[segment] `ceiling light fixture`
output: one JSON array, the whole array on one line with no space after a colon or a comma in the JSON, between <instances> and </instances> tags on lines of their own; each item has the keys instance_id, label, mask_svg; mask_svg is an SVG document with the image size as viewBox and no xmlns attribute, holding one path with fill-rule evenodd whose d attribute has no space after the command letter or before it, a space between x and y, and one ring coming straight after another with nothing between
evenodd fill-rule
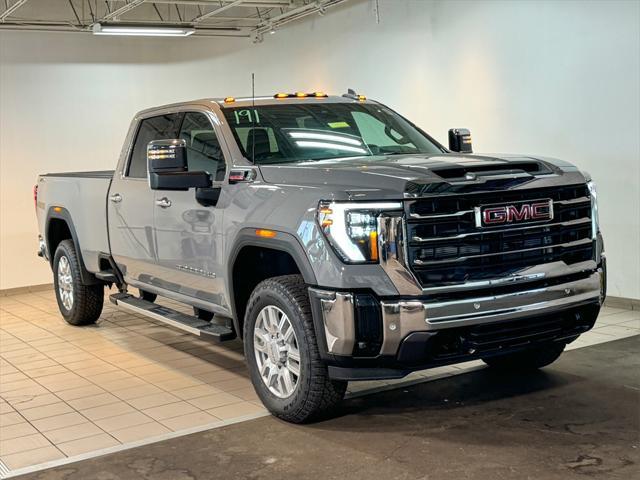
<instances>
[{"instance_id":1,"label":"ceiling light fixture","mask_svg":"<svg viewBox=\"0 0 640 480\"><path fill-rule=\"evenodd\" d=\"M191 35L195 32L195 28L185 27L145 26L125 25L109 25L96 23L92 30L94 35L109 35L132 36L154 36L177 37L185 37Z\"/></svg>"}]
</instances>

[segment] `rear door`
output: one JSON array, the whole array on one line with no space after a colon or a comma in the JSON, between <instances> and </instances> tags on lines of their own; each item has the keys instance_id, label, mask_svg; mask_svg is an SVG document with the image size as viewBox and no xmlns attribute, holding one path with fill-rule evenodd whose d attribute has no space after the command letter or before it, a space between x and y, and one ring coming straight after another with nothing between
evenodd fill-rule
<instances>
[{"instance_id":1,"label":"rear door","mask_svg":"<svg viewBox=\"0 0 640 480\"><path fill-rule=\"evenodd\" d=\"M203 206L197 202L195 188L187 191L155 191L154 216L158 263L154 281L161 287L226 309L224 298L224 275L222 252L222 220L223 210L220 204L213 206ZM210 111L186 111L178 137L186 141L187 149L188 171L205 171L210 174L214 186L221 186L226 170L226 165L217 125L217 117Z\"/></svg>"},{"instance_id":2,"label":"rear door","mask_svg":"<svg viewBox=\"0 0 640 480\"><path fill-rule=\"evenodd\" d=\"M141 119L128 158L121 172L116 172L109 192L108 205L108 216L110 247L112 255L122 271L126 281L134 286L153 283L153 276L157 255L153 228L154 202L154 192L149 188L147 168L146 153L148 143L154 140L177 138L182 117L181 113L162 114Z\"/></svg>"}]
</instances>

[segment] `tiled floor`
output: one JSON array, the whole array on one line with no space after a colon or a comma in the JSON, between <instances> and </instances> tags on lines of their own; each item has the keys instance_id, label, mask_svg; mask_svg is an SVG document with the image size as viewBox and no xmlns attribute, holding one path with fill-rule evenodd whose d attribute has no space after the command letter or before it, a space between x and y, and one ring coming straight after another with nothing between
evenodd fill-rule
<instances>
[{"instance_id":1,"label":"tiled floor","mask_svg":"<svg viewBox=\"0 0 640 480\"><path fill-rule=\"evenodd\" d=\"M217 346L116 308L107 302L98 325L80 328L67 325L59 315L53 291L0 297L0 475L4 466L13 470L120 446L214 426L257 416L265 413L247 377L240 341ZM604 308L595 328L569 347L576 348L640 333L640 311ZM356 383L350 386L350 394L357 395L388 388L402 384L456 374L480 366L480 361L415 373L401 381Z\"/></svg>"}]
</instances>

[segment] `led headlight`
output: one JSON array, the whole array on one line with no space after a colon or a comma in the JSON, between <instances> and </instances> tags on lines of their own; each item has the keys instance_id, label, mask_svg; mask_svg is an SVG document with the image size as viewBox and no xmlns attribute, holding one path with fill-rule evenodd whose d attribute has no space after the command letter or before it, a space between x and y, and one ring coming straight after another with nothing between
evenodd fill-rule
<instances>
[{"instance_id":1,"label":"led headlight","mask_svg":"<svg viewBox=\"0 0 640 480\"><path fill-rule=\"evenodd\" d=\"M344 203L336 202L321 202L318 208L318 222L323 232L333 248L346 263L374 263L378 261L378 235L377 220L381 212L391 210L400 210L402 206L401 202Z\"/></svg>"}]
</instances>

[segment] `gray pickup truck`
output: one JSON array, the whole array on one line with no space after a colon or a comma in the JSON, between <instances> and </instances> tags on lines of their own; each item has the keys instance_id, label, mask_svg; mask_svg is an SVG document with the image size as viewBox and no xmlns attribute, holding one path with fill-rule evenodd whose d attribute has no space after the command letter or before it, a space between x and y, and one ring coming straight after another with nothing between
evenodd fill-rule
<instances>
[{"instance_id":1,"label":"gray pickup truck","mask_svg":"<svg viewBox=\"0 0 640 480\"><path fill-rule=\"evenodd\" d=\"M40 255L51 263L59 309L69 324L94 324L101 314L105 285L118 287L109 299L118 306L217 342L242 337L250 377L260 398L274 415L296 423L313 419L342 400L348 381L400 378L415 370L480 359L493 368L532 369L546 366L559 357L566 345L593 326L605 296L606 266L597 214L596 189L589 176L566 162L527 156L489 156L472 154L470 133L463 129L450 129L448 149L387 106L351 92L341 97L315 93L276 94L270 97L207 99L144 110L133 118L115 171L41 174L34 193L40 234ZM155 303L158 295L193 307L193 316Z\"/></svg>"}]
</instances>

